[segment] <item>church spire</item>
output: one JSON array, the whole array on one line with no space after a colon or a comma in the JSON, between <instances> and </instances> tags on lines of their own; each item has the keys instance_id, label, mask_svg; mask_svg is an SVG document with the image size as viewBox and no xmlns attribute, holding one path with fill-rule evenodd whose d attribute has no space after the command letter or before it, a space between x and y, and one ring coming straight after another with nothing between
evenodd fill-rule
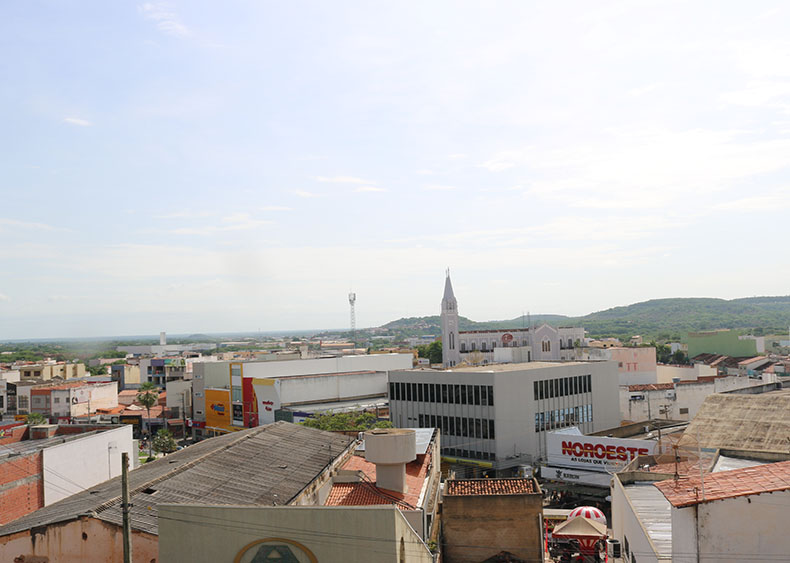
<instances>
[{"instance_id":1,"label":"church spire","mask_svg":"<svg viewBox=\"0 0 790 563\"><path fill-rule=\"evenodd\" d=\"M455 298L450 277L449 268L446 271L446 279L443 298L443 302L451 301L455 301Z\"/></svg>"}]
</instances>

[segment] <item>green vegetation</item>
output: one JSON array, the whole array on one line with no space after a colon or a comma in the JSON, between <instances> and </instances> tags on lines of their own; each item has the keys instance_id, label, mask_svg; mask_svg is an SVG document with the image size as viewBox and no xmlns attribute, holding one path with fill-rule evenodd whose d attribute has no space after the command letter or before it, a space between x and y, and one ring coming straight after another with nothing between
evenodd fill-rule
<instances>
[{"instance_id":1,"label":"green vegetation","mask_svg":"<svg viewBox=\"0 0 790 563\"><path fill-rule=\"evenodd\" d=\"M159 388L154 384L150 382L145 382L140 387L136 398L139 403L147 409L147 429L149 436L149 458L152 454L153 441L150 435L150 408L157 403L159 395Z\"/></svg>"},{"instance_id":2,"label":"green vegetation","mask_svg":"<svg viewBox=\"0 0 790 563\"><path fill-rule=\"evenodd\" d=\"M33 426L43 424L47 424L48 422L47 418L43 415L39 413L31 413L26 416L26 421L29 426Z\"/></svg>"},{"instance_id":3,"label":"green vegetation","mask_svg":"<svg viewBox=\"0 0 790 563\"><path fill-rule=\"evenodd\" d=\"M165 429L160 429L154 438L152 446L154 451L158 453L170 453L176 451L177 447L177 444L171 432Z\"/></svg>"},{"instance_id":4,"label":"green vegetation","mask_svg":"<svg viewBox=\"0 0 790 563\"><path fill-rule=\"evenodd\" d=\"M578 317L569 317L558 315L533 315L529 318L521 316L505 321L474 322L464 317L459 318L460 330L476 330L514 328L545 323L557 326L583 326L592 338L615 337L626 340L634 335L642 335L647 342L652 339L661 342L682 340L688 332L726 328L737 329L755 335L774 333L784 334L790 324L790 296L758 297L729 300L709 298L684 298L658 299L605 310ZM382 327L400 335L414 336L426 334L440 335L440 316L401 318Z\"/></svg>"},{"instance_id":5,"label":"green vegetation","mask_svg":"<svg viewBox=\"0 0 790 563\"><path fill-rule=\"evenodd\" d=\"M442 363L442 344L440 339L429 344L418 346L418 353L419 357L428 358L431 364Z\"/></svg>"},{"instance_id":6,"label":"green vegetation","mask_svg":"<svg viewBox=\"0 0 790 563\"><path fill-rule=\"evenodd\" d=\"M352 412L349 413L319 414L304 421L301 424L307 427L330 431L363 431L372 428L392 428L392 423L388 421L377 421L376 417L372 413L362 412Z\"/></svg>"}]
</instances>

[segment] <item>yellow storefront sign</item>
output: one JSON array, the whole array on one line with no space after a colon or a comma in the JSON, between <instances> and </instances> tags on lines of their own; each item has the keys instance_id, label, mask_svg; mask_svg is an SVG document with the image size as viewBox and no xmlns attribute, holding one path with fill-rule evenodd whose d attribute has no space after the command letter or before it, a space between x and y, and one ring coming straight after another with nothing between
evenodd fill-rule
<instances>
[{"instance_id":1,"label":"yellow storefront sign","mask_svg":"<svg viewBox=\"0 0 790 563\"><path fill-rule=\"evenodd\" d=\"M206 413L206 427L220 428L228 430L232 430L230 412L231 414L230 392L226 389L206 389L205 393Z\"/></svg>"}]
</instances>

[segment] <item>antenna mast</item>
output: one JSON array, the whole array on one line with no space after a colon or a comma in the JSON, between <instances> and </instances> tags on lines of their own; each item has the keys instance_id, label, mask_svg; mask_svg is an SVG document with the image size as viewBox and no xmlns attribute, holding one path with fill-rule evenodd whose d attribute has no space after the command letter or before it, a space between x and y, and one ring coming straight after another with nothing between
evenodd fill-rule
<instances>
[{"instance_id":1,"label":"antenna mast","mask_svg":"<svg viewBox=\"0 0 790 563\"><path fill-rule=\"evenodd\" d=\"M352 334L352 341L356 345L356 328L355 309L356 295L353 291L348 294L348 298L350 307L350 326Z\"/></svg>"}]
</instances>

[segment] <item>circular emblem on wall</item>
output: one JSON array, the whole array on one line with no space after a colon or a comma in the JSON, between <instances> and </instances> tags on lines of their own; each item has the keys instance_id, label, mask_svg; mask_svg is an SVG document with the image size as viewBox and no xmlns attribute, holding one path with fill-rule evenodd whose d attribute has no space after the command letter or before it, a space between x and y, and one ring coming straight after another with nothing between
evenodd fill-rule
<instances>
[{"instance_id":1,"label":"circular emblem on wall","mask_svg":"<svg viewBox=\"0 0 790 563\"><path fill-rule=\"evenodd\" d=\"M235 558L233 563L317 563L318 559L306 546L294 541L282 538L266 538L249 543L240 550Z\"/></svg>"},{"instance_id":2,"label":"circular emblem on wall","mask_svg":"<svg viewBox=\"0 0 790 563\"><path fill-rule=\"evenodd\" d=\"M513 335L509 333L506 333L502 335L501 339L503 343L510 343L512 340L513 342Z\"/></svg>"}]
</instances>

